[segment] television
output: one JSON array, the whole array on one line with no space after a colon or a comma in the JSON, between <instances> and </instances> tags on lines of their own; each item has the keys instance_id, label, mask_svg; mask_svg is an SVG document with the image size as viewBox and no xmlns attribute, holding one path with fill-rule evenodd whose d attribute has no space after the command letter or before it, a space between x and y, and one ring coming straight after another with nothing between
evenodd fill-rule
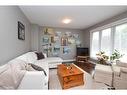
<instances>
[{"instance_id":1,"label":"television","mask_svg":"<svg viewBox=\"0 0 127 95\"><path fill-rule=\"evenodd\" d=\"M79 47L77 47L77 56L89 56L89 48Z\"/></svg>"}]
</instances>

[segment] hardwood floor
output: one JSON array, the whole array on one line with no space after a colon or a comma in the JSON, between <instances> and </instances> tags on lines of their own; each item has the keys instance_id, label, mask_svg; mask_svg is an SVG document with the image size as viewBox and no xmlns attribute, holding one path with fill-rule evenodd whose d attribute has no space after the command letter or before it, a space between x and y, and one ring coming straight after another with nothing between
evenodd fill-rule
<instances>
[{"instance_id":1,"label":"hardwood floor","mask_svg":"<svg viewBox=\"0 0 127 95\"><path fill-rule=\"evenodd\" d=\"M91 72L93 72L95 68L95 64L88 62L75 62L74 64L81 68L85 71L91 74L93 73Z\"/></svg>"}]
</instances>

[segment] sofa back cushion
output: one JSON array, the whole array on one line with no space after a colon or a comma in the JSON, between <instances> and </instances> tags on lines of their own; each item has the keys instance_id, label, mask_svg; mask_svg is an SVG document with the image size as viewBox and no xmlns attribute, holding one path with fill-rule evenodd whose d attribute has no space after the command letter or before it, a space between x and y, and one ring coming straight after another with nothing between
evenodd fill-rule
<instances>
[{"instance_id":1,"label":"sofa back cushion","mask_svg":"<svg viewBox=\"0 0 127 95\"><path fill-rule=\"evenodd\" d=\"M119 61L115 63L118 65L116 66L126 67L127 69L127 62L123 62Z\"/></svg>"},{"instance_id":2,"label":"sofa back cushion","mask_svg":"<svg viewBox=\"0 0 127 95\"><path fill-rule=\"evenodd\" d=\"M33 52L29 52L27 53L22 55L16 58L22 60L28 63L32 63L36 62L37 58L36 54Z\"/></svg>"}]
</instances>

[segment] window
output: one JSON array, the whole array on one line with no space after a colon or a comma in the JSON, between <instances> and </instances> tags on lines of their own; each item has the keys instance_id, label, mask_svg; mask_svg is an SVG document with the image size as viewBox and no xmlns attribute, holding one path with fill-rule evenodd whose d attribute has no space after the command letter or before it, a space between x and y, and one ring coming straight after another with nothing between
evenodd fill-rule
<instances>
[{"instance_id":1,"label":"window","mask_svg":"<svg viewBox=\"0 0 127 95\"><path fill-rule=\"evenodd\" d=\"M102 30L101 41L101 51L103 51L108 55L110 55L111 51L110 52L111 48L111 28L107 28L109 29Z\"/></svg>"},{"instance_id":2,"label":"window","mask_svg":"<svg viewBox=\"0 0 127 95\"><path fill-rule=\"evenodd\" d=\"M116 26L116 23L114 26L113 24L111 28L108 28L106 30L106 26L104 30L103 28L98 31L92 32L91 35L92 33L91 38L92 36L91 41L91 53L90 53L91 55L89 56L97 58L96 57L96 53L100 52L98 51L103 51L108 55L110 56L115 49L119 51L120 51L121 54L125 54L124 55L120 60L125 61L127 61L127 23L119 25ZM107 26L109 27L109 25Z\"/></svg>"},{"instance_id":3,"label":"window","mask_svg":"<svg viewBox=\"0 0 127 95\"><path fill-rule=\"evenodd\" d=\"M96 57L96 55L99 51L99 32L93 32L92 35L92 45L91 52L92 50L91 54L91 57Z\"/></svg>"},{"instance_id":4,"label":"window","mask_svg":"<svg viewBox=\"0 0 127 95\"><path fill-rule=\"evenodd\" d=\"M120 51L121 53L125 54L123 58L123 61L125 57L126 59L127 55L127 24L121 24L123 25L116 26L115 31L115 36L114 49L116 49Z\"/></svg>"}]
</instances>

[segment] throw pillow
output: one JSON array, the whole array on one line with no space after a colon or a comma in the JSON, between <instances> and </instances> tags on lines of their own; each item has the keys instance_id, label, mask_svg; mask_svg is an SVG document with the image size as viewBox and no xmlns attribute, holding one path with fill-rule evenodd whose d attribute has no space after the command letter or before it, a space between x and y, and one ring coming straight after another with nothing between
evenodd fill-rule
<instances>
[{"instance_id":1,"label":"throw pillow","mask_svg":"<svg viewBox=\"0 0 127 95\"><path fill-rule=\"evenodd\" d=\"M42 52L35 52L37 56L37 60L44 59L45 58Z\"/></svg>"},{"instance_id":2,"label":"throw pillow","mask_svg":"<svg viewBox=\"0 0 127 95\"><path fill-rule=\"evenodd\" d=\"M28 65L27 70L30 71L43 71L45 75L46 77L47 75L45 71L42 67L39 66L31 63L28 63Z\"/></svg>"}]
</instances>

